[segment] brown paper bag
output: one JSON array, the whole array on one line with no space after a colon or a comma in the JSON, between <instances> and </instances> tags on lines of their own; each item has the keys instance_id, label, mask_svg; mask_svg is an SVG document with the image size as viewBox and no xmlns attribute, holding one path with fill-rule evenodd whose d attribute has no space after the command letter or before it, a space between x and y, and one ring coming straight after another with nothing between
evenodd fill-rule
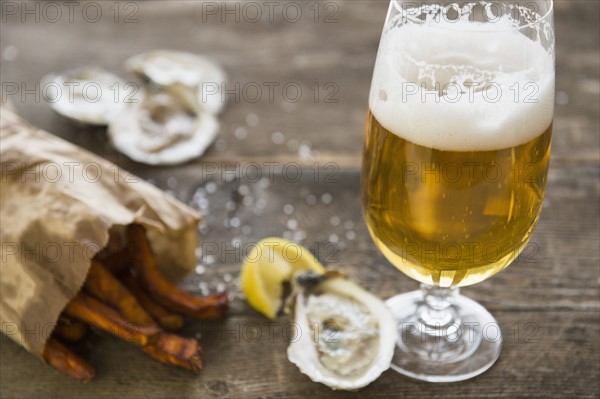
<instances>
[{"instance_id":1,"label":"brown paper bag","mask_svg":"<svg viewBox=\"0 0 600 399\"><path fill-rule=\"evenodd\" d=\"M134 222L145 225L155 254L167 278L179 278L195 267L196 228L201 216L190 208L139 178L119 169L116 165L44 131L31 126L5 107L0 107L0 155L1 173L0 196L0 257L0 315L1 331L34 354L41 356L47 339L65 305L80 289L87 275L91 258L107 244L110 229L116 230Z\"/></svg>"}]
</instances>

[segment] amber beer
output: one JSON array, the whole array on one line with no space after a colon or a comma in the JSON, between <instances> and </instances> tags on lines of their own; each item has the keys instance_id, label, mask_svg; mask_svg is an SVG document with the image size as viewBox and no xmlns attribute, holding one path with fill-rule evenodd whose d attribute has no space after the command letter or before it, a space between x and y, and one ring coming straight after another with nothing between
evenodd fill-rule
<instances>
[{"instance_id":1,"label":"amber beer","mask_svg":"<svg viewBox=\"0 0 600 399\"><path fill-rule=\"evenodd\" d=\"M541 211L550 152L551 126L530 142L514 147L495 150L462 152L438 150L417 145L388 130L369 111L366 131L365 162L363 171L365 207L364 212L368 227L377 245L392 264L411 277L423 283L445 286L464 286L479 282L493 275L511 263L528 242Z\"/></svg>"},{"instance_id":2,"label":"amber beer","mask_svg":"<svg viewBox=\"0 0 600 399\"><path fill-rule=\"evenodd\" d=\"M540 45L517 32L507 31L490 39L480 32L454 32L431 29L419 46L405 46L399 52L395 43L409 43L425 32L402 27L387 34L399 37L383 39L375 69L366 124L362 179L364 215L373 239L390 262L407 275L423 283L444 286L464 286L482 281L508 266L528 243L542 208L551 144L554 81L553 60ZM502 99L477 90L461 99L444 99L449 82L467 92L475 76L487 82L484 87L502 88ZM518 87L531 87L536 99L514 96ZM461 56L456 43L462 44L471 57ZM424 71L420 65L435 65Z\"/></svg>"}]
</instances>

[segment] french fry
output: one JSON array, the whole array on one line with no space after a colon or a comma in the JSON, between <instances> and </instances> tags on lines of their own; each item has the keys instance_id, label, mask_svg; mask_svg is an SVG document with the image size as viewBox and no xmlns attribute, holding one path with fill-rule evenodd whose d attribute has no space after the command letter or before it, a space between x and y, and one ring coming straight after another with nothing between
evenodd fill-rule
<instances>
[{"instance_id":1,"label":"french fry","mask_svg":"<svg viewBox=\"0 0 600 399\"><path fill-rule=\"evenodd\" d=\"M214 319L224 317L228 309L227 295L223 293L202 297L198 297L181 291L159 272L144 226L131 224L127 229L128 246L124 248L114 245L102 252L92 261L84 287L66 306L44 351L44 359L58 370L79 380L87 382L95 377L95 369L68 349L54 337L75 342L82 338L90 325L138 346L149 356L167 365L173 365L197 373L203 368L203 352L197 340L163 332L162 328L173 331L183 328L184 319L181 314L201 319Z\"/></svg>"},{"instance_id":2,"label":"french fry","mask_svg":"<svg viewBox=\"0 0 600 399\"><path fill-rule=\"evenodd\" d=\"M132 224L127 227L127 237L129 246L132 251L133 268L144 287L152 294L155 299L169 310L199 319L216 319L224 317L228 310L228 301L226 292L202 297L194 296L180 290L163 276L158 268L143 226L136 224Z\"/></svg>"},{"instance_id":3,"label":"french fry","mask_svg":"<svg viewBox=\"0 0 600 399\"><path fill-rule=\"evenodd\" d=\"M140 304L158 323L163 329L170 331L178 331L184 326L184 320L182 316L171 312L155 301L150 296L141 286L137 279L128 273L121 276L121 280L125 286L137 299Z\"/></svg>"},{"instance_id":4,"label":"french fry","mask_svg":"<svg viewBox=\"0 0 600 399\"><path fill-rule=\"evenodd\" d=\"M121 282L108 271L99 260L92 260L86 281L83 288L97 298L118 310L123 317L133 323L139 326L143 326L156 327L156 323L154 320L138 302L135 296L133 295L123 286Z\"/></svg>"},{"instance_id":5,"label":"french fry","mask_svg":"<svg viewBox=\"0 0 600 399\"><path fill-rule=\"evenodd\" d=\"M88 325L78 320L73 319L64 315L61 315L55 327L52 332L52 334L61 339L65 341L72 342L77 342L85 337L89 330Z\"/></svg>"},{"instance_id":6,"label":"french fry","mask_svg":"<svg viewBox=\"0 0 600 399\"><path fill-rule=\"evenodd\" d=\"M69 316L85 322L102 330L114 335L123 340L139 346L144 346L158 339L158 335L161 331L157 325L145 326L139 326L127 320L115 310L96 299L86 294L80 292L68 303L63 312Z\"/></svg>"},{"instance_id":7,"label":"french fry","mask_svg":"<svg viewBox=\"0 0 600 399\"><path fill-rule=\"evenodd\" d=\"M56 339L51 336L46 343L43 354L44 360L50 365L62 373L83 382L89 382L95 377L96 371L94 367L74 353Z\"/></svg>"},{"instance_id":8,"label":"french fry","mask_svg":"<svg viewBox=\"0 0 600 399\"><path fill-rule=\"evenodd\" d=\"M197 341L190 338L186 338L171 334L162 333L157 341L148 345L141 349L150 356L163 363L168 364L187 369L193 372L198 373L203 368L202 357L202 351Z\"/></svg>"},{"instance_id":9,"label":"french fry","mask_svg":"<svg viewBox=\"0 0 600 399\"><path fill-rule=\"evenodd\" d=\"M132 264L129 249L125 247L114 251L102 251L96 255L96 259L100 261L113 275L117 276L128 271Z\"/></svg>"}]
</instances>

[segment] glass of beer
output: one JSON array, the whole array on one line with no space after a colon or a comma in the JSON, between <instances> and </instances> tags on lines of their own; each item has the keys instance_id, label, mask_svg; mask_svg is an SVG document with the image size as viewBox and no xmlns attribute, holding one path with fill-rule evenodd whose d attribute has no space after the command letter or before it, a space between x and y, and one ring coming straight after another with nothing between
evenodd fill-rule
<instances>
[{"instance_id":1,"label":"glass of beer","mask_svg":"<svg viewBox=\"0 0 600 399\"><path fill-rule=\"evenodd\" d=\"M421 283L421 290L392 297L386 302L398 320L399 337L392 367L399 372L417 379L435 382L459 381L476 376L488 369L498 359L502 344L500 329L492 315L476 302L459 294L459 287L479 283L507 267L527 245L541 212L551 148L555 77L553 7L552 0L504 1L414 1L392 0L383 31L369 97L362 170L363 212L372 238L385 257L402 272Z\"/></svg>"}]
</instances>

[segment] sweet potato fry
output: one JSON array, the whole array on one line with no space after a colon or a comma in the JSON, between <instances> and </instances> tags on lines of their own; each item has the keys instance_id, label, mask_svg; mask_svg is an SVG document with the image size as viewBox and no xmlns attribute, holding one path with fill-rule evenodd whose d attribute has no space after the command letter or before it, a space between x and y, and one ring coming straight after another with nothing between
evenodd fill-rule
<instances>
[{"instance_id":1,"label":"sweet potato fry","mask_svg":"<svg viewBox=\"0 0 600 399\"><path fill-rule=\"evenodd\" d=\"M61 315L58 320L57 324L52 332L52 334L61 339L65 341L71 342L75 342L79 341L85 337L89 330L88 326L83 322L71 318L64 315Z\"/></svg>"},{"instance_id":2,"label":"sweet potato fry","mask_svg":"<svg viewBox=\"0 0 600 399\"><path fill-rule=\"evenodd\" d=\"M120 249L112 251L104 250L96 255L96 259L102 263L113 275L117 276L128 271L132 264L129 249L125 247Z\"/></svg>"},{"instance_id":3,"label":"sweet potato fry","mask_svg":"<svg viewBox=\"0 0 600 399\"><path fill-rule=\"evenodd\" d=\"M202 350L196 340L189 338L185 338L172 334L162 333L157 341L142 348L144 352L163 363L173 365L184 368L193 372L197 373L203 368L202 357Z\"/></svg>"},{"instance_id":4,"label":"sweet potato fry","mask_svg":"<svg viewBox=\"0 0 600 399\"><path fill-rule=\"evenodd\" d=\"M127 235L129 247L132 251L131 255L134 269L143 286L152 294L155 299L169 310L199 319L215 319L224 317L228 310L227 293L221 293L202 297L194 296L180 290L162 275L158 268L143 226L136 224L132 224L127 227Z\"/></svg>"},{"instance_id":5,"label":"sweet potato fry","mask_svg":"<svg viewBox=\"0 0 600 399\"><path fill-rule=\"evenodd\" d=\"M138 302L135 296L130 293L122 284L122 283L107 270L99 260L92 260L84 288L92 295L118 310L123 317L133 323L139 326L157 326L154 320Z\"/></svg>"},{"instance_id":6,"label":"sweet potato fry","mask_svg":"<svg viewBox=\"0 0 600 399\"><path fill-rule=\"evenodd\" d=\"M139 346L146 345L158 339L158 335L161 331L157 325L145 326L139 326L125 319L115 310L101 302L90 296L80 292L67 305L64 310L65 315L78 319L116 336L121 339Z\"/></svg>"},{"instance_id":7,"label":"sweet potato fry","mask_svg":"<svg viewBox=\"0 0 600 399\"><path fill-rule=\"evenodd\" d=\"M90 382L95 376L96 372L95 368L70 350L56 339L51 336L46 343L43 354L44 360L50 365L59 371L73 378L83 382Z\"/></svg>"},{"instance_id":8,"label":"sweet potato fry","mask_svg":"<svg viewBox=\"0 0 600 399\"><path fill-rule=\"evenodd\" d=\"M137 279L129 273L121 275L121 280L125 286L137 299L140 304L158 323L163 329L170 331L178 331L184 326L184 320L182 316L171 312L155 301L150 296L141 286Z\"/></svg>"}]
</instances>

